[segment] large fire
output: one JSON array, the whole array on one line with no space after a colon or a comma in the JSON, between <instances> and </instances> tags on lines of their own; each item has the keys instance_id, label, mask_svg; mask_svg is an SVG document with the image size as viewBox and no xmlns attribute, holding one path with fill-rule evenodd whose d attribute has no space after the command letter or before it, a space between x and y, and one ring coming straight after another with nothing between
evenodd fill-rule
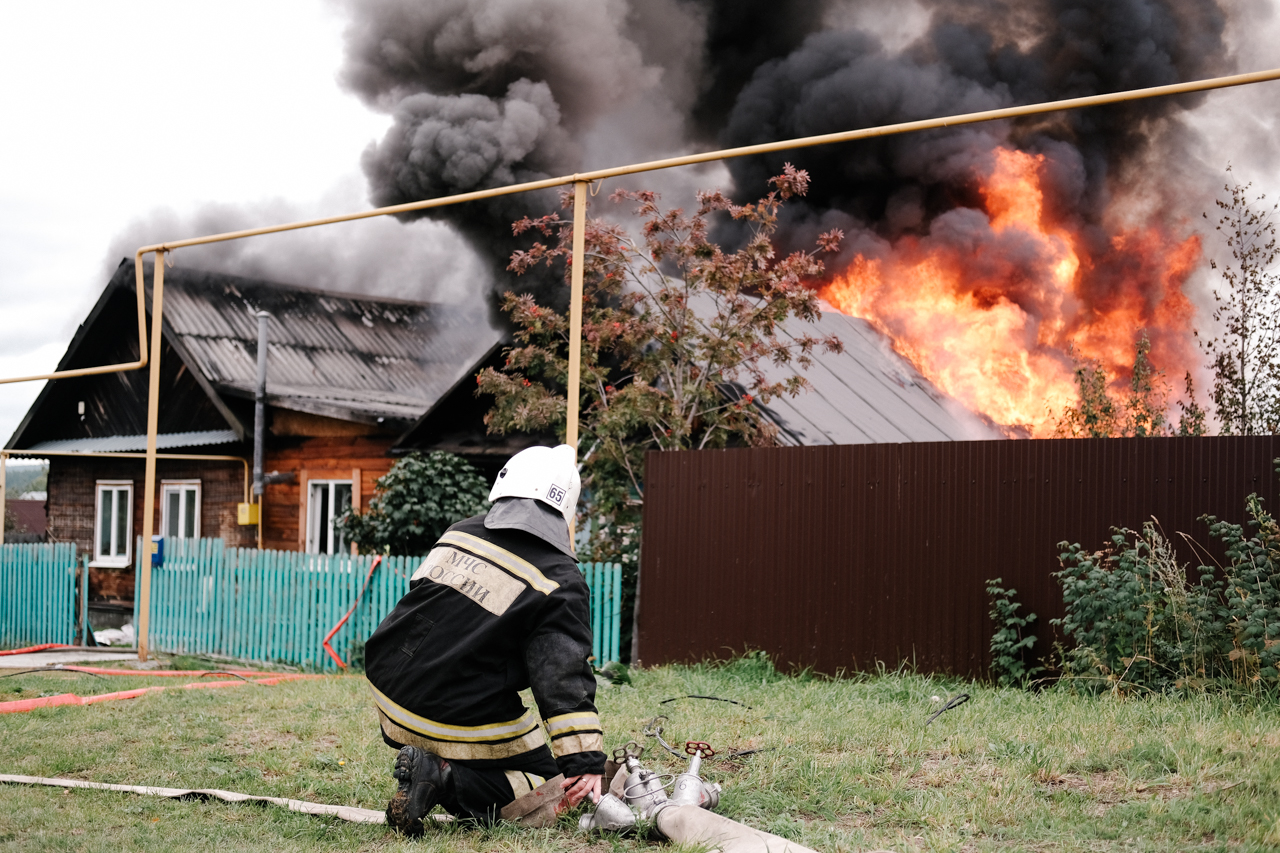
<instances>
[{"instance_id":1,"label":"large fire","mask_svg":"<svg viewBox=\"0 0 1280 853\"><path fill-rule=\"evenodd\" d=\"M1063 407L1077 403L1073 358L1096 360L1117 383L1128 377L1136 341L1145 329L1153 342L1152 361L1175 377L1192 364L1191 339L1192 308L1181 288L1200 259L1200 242L1195 236L1177 240L1158 225L1119 228L1108 238L1088 240L1050 216L1042 183L1044 156L1001 147L994 152L994 166L979 184L984 210L957 208L933 220L929 236L899 238L885 257L858 257L820 292L839 311L866 319L891 338L896 349L942 390L1017 433L1047 437Z\"/></svg>"}]
</instances>

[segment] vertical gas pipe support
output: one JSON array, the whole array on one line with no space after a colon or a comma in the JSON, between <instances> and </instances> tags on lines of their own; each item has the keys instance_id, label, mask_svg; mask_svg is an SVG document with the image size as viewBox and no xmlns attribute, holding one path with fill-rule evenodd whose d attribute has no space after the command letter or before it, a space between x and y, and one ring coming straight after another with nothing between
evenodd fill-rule
<instances>
[{"instance_id":1,"label":"vertical gas pipe support","mask_svg":"<svg viewBox=\"0 0 1280 853\"><path fill-rule=\"evenodd\" d=\"M151 540L154 528L160 365L163 313L163 284L165 261L165 250L156 250L153 268L153 303L151 325L151 351L149 363L147 430L145 465L142 546L138 559L137 588L135 592L139 606L137 632L138 659L142 662L148 660L151 573L152 561Z\"/></svg>"},{"instance_id":2,"label":"vertical gas pipe support","mask_svg":"<svg viewBox=\"0 0 1280 853\"><path fill-rule=\"evenodd\" d=\"M7 511L6 506L7 500L6 489L7 463L9 457L7 453L0 451L0 545L4 545L4 521Z\"/></svg>"},{"instance_id":3,"label":"vertical gas pipe support","mask_svg":"<svg viewBox=\"0 0 1280 853\"><path fill-rule=\"evenodd\" d=\"M569 357L567 386L566 443L577 453L579 437L580 373L584 278L585 231L588 181L577 181L574 185L574 214L571 271L571 294L569 336ZM574 521L570 520L570 542L574 539Z\"/></svg>"},{"instance_id":4,"label":"vertical gas pipe support","mask_svg":"<svg viewBox=\"0 0 1280 853\"><path fill-rule=\"evenodd\" d=\"M258 323L257 373L255 391L254 442L253 457L253 496L258 506L258 548L262 548L262 498L264 491L265 406L268 348L268 327L270 315L267 311L258 311L256 315Z\"/></svg>"}]
</instances>

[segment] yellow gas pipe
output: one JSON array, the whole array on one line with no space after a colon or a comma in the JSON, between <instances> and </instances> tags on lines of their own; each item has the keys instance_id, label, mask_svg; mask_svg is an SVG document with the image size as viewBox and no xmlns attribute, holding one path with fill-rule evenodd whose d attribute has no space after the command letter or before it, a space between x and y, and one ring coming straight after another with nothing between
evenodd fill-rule
<instances>
[{"instance_id":1,"label":"yellow gas pipe","mask_svg":"<svg viewBox=\"0 0 1280 853\"><path fill-rule=\"evenodd\" d=\"M620 176L753 155L1069 110L1246 85L1280 79L1280 68L1198 81L908 122L694 154L593 171L353 213L144 246L134 254L138 286L140 359L136 362L55 372L48 374L0 380L0 384L132 370L147 366L143 290L142 255L156 253L152 328L158 328L161 319L164 253L175 249L427 209L576 183L573 272L580 277L583 261L578 219L585 216L585 187L589 182ZM144 529L149 536L154 503L155 438L158 385L159 334L152 335L152 368L148 402L147 478L144 493ZM145 548L140 584L143 621L148 613L150 584L150 552ZM139 658L146 660L146 621L139 631ZM581 317L581 290L578 286L571 312ZM577 440L577 417L567 423L566 434ZM570 374L577 377L579 364L571 359ZM572 340L580 345L580 324ZM577 403L573 402L571 410L576 417Z\"/></svg>"}]
</instances>

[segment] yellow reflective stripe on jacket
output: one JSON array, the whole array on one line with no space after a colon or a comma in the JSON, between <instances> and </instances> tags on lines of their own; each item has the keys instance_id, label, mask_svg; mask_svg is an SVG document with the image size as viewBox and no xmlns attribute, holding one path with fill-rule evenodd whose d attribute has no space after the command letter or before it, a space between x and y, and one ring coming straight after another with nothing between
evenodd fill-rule
<instances>
[{"instance_id":1,"label":"yellow reflective stripe on jacket","mask_svg":"<svg viewBox=\"0 0 1280 853\"><path fill-rule=\"evenodd\" d=\"M479 537L461 531L448 531L440 538L439 543L459 546L491 561L525 581L530 587L547 596L559 588L559 584L549 579L532 564L517 555Z\"/></svg>"},{"instance_id":2,"label":"yellow reflective stripe on jacket","mask_svg":"<svg viewBox=\"0 0 1280 853\"><path fill-rule=\"evenodd\" d=\"M545 778L537 775L521 771L506 770L504 774L512 789L513 799L517 799L539 787L546 782Z\"/></svg>"},{"instance_id":3,"label":"yellow reflective stripe on jacket","mask_svg":"<svg viewBox=\"0 0 1280 853\"><path fill-rule=\"evenodd\" d=\"M549 736L553 739L573 733L589 731L599 732L603 730L597 713L587 711L555 716L547 719L546 723Z\"/></svg>"},{"instance_id":4,"label":"yellow reflective stripe on jacket","mask_svg":"<svg viewBox=\"0 0 1280 853\"><path fill-rule=\"evenodd\" d=\"M542 732L536 729L517 739L499 742L479 742L471 743L434 739L400 725L389 718L380 707L375 706L382 730L391 741L403 745L412 745L434 753L445 759L468 760L498 760L521 756L546 747Z\"/></svg>"},{"instance_id":5,"label":"yellow reflective stripe on jacket","mask_svg":"<svg viewBox=\"0 0 1280 853\"><path fill-rule=\"evenodd\" d=\"M410 712L391 700L371 684L370 687L377 705L389 719L401 726L433 739L468 743L502 741L518 738L537 729L537 721L529 711L516 720L478 726L459 726L437 722Z\"/></svg>"},{"instance_id":6,"label":"yellow reflective stripe on jacket","mask_svg":"<svg viewBox=\"0 0 1280 853\"><path fill-rule=\"evenodd\" d=\"M568 755L586 752L604 752L603 735L599 732L586 732L569 734L553 739L551 745L553 756L557 758Z\"/></svg>"}]
</instances>

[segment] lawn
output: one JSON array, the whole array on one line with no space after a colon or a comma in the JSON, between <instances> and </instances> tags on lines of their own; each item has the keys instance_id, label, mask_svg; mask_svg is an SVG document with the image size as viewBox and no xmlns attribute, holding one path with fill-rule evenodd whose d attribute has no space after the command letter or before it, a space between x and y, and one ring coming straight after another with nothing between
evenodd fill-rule
<instances>
[{"instance_id":1,"label":"lawn","mask_svg":"<svg viewBox=\"0 0 1280 853\"><path fill-rule=\"evenodd\" d=\"M1037 694L904 673L838 680L781 676L758 657L725 665L657 668L634 673L634 686L602 689L598 697L610 749L633 738L646 744L650 763L673 772L680 765L641 734L648 720L664 712L667 741L704 740L721 749L765 749L744 759L707 761L705 775L725 787L720 812L822 851L891 850L1280 850L1280 711L1274 699L1082 697L1060 689ZM393 753L381 743L363 677L348 676L261 686L154 693L132 700L0 716L0 772L172 787L213 788L381 809L394 788L389 774ZM380 827L307 816L268 806L160 799L122 793L0 785L0 851L24 851L325 850L623 851L655 847L653 841L579 836L569 818L554 830L447 828L411 843ZM66 692L84 695L162 681L131 677L102 680L62 673L0 678L0 701ZM923 725L948 694L972 693L971 701ZM716 695L750 705L690 699L660 705L661 700L689 694Z\"/></svg>"}]
</instances>

